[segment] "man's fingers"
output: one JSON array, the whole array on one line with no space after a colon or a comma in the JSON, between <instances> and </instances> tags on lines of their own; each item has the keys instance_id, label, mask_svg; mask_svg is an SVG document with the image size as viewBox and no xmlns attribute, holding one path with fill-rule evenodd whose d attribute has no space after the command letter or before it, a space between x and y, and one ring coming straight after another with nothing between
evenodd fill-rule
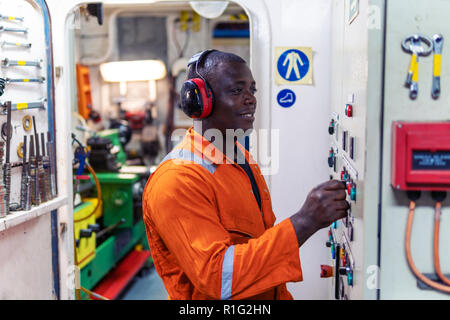
<instances>
[{"instance_id":1,"label":"man's fingers","mask_svg":"<svg viewBox=\"0 0 450 320\"><path fill-rule=\"evenodd\" d=\"M341 201L346 199L347 195L347 193L342 189L343 190L332 191L333 197L334 200L337 201Z\"/></svg>"},{"instance_id":2,"label":"man's fingers","mask_svg":"<svg viewBox=\"0 0 450 320\"><path fill-rule=\"evenodd\" d=\"M337 190L344 189L346 188L345 183L345 182L338 180L330 180L320 186L323 186L325 190Z\"/></svg>"},{"instance_id":3,"label":"man's fingers","mask_svg":"<svg viewBox=\"0 0 450 320\"><path fill-rule=\"evenodd\" d=\"M336 206L336 210L346 210L350 209L350 203L349 205L348 201L344 201L340 200L342 201L337 201L335 205Z\"/></svg>"},{"instance_id":4,"label":"man's fingers","mask_svg":"<svg viewBox=\"0 0 450 320\"><path fill-rule=\"evenodd\" d=\"M338 220L344 218L348 216L348 211L346 210L338 210L336 211L338 215L338 216L336 220Z\"/></svg>"}]
</instances>

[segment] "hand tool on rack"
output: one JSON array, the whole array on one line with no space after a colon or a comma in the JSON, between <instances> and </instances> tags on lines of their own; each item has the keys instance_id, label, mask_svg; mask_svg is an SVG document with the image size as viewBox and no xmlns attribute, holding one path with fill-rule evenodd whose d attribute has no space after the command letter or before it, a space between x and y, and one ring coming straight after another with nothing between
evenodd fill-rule
<instances>
[{"instance_id":1,"label":"hand tool on rack","mask_svg":"<svg viewBox=\"0 0 450 320\"><path fill-rule=\"evenodd\" d=\"M3 47L7 46L16 47L30 48L32 45L32 43L24 43L14 42L2 41L1 43L0 41L0 46Z\"/></svg>"},{"instance_id":2,"label":"hand tool on rack","mask_svg":"<svg viewBox=\"0 0 450 320\"><path fill-rule=\"evenodd\" d=\"M54 143L51 139L50 132L48 132L47 135L47 147L48 151L49 163L50 187L50 191L51 199L55 198L56 196L56 168L55 163L56 159L54 149Z\"/></svg>"},{"instance_id":3,"label":"hand tool on rack","mask_svg":"<svg viewBox=\"0 0 450 320\"><path fill-rule=\"evenodd\" d=\"M50 181L49 161L48 152L46 152L45 134L42 131L41 135L42 155L41 160L43 168L42 174L42 178L41 179L43 183L42 187L44 196L43 201L44 202L48 201L50 198Z\"/></svg>"},{"instance_id":4,"label":"hand tool on rack","mask_svg":"<svg viewBox=\"0 0 450 320\"><path fill-rule=\"evenodd\" d=\"M3 179L5 187L5 193L4 200L6 207L6 214L9 214L10 195L11 187L11 169L10 158L11 136L11 101L6 101L7 109L7 123L6 146L6 150L5 163L3 169L4 174Z\"/></svg>"},{"instance_id":5,"label":"hand tool on rack","mask_svg":"<svg viewBox=\"0 0 450 320\"><path fill-rule=\"evenodd\" d=\"M27 34L28 33L28 29L26 28L15 28L5 27L2 25L0 25L0 32L14 32Z\"/></svg>"},{"instance_id":6,"label":"hand tool on rack","mask_svg":"<svg viewBox=\"0 0 450 320\"><path fill-rule=\"evenodd\" d=\"M441 87L440 88L441 66L441 61L443 45L444 40L442 35L440 34L435 34L433 37L433 50L434 54L433 59L434 60L433 65L433 71L432 94L432 98L434 99L438 99L440 95Z\"/></svg>"},{"instance_id":7,"label":"hand tool on rack","mask_svg":"<svg viewBox=\"0 0 450 320\"><path fill-rule=\"evenodd\" d=\"M36 176L36 199L38 199L38 204L41 204L43 201L43 195L45 192L45 188L42 188L43 185L45 185L43 179L43 172L42 159L40 155L39 140L39 136L37 132L37 130L35 116L32 116L33 121L34 133L35 141L36 163L35 172L36 170L35 178Z\"/></svg>"},{"instance_id":8,"label":"hand tool on rack","mask_svg":"<svg viewBox=\"0 0 450 320\"><path fill-rule=\"evenodd\" d=\"M29 210L27 207L27 193L28 187L27 189L28 177L27 155L27 137L28 136L24 135L23 148L23 156L22 161L23 159L22 167L21 186L20 205L23 210Z\"/></svg>"},{"instance_id":9,"label":"hand tool on rack","mask_svg":"<svg viewBox=\"0 0 450 320\"><path fill-rule=\"evenodd\" d=\"M420 46L420 37L417 35L412 35L410 39L410 44L408 52L412 53L411 54L411 58L410 63L408 70L407 78L405 82L405 86L409 88L412 82L412 78L415 70L415 67L418 62L418 56L419 52L417 50Z\"/></svg>"},{"instance_id":10,"label":"hand tool on rack","mask_svg":"<svg viewBox=\"0 0 450 320\"><path fill-rule=\"evenodd\" d=\"M3 15L0 14L0 19L2 20L19 21L23 22L24 21L24 17L9 16Z\"/></svg>"},{"instance_id":11,"label":"hand tool on rack","mask_svg":"<svg viewBox=\"0 0 450 320\"><path fill-rule=\"evenodd\" d=\"M45 103L47 102L47 98L43 98L38 101L29 103L13 103L12 106L11 110L14 111L26 109L40 109L45 110ZM6 115L6 107L4 103L0 103L0 105L3 109L1 113Z\"/></svg>"},{"instance_id":12,"label":"hand tool on rack","mask_svg":"<svg viewBox=\"0 0 450 320\"><path fill-rule=\"evenodd\" d=\"M45 77L41 77L37 78L28 78L16 79L6 78L6 83L44 83L45 81Z\"/></svg>"},{"instance_id":13,"label":"hand tool on rack","mask_svg":"<svg viewBox=\"0 0 450 320\"><path fill-rule=\"evenodd\" d=\"M405 81L405 86L410 88L410 99L415 100L418 94L418 88L419 66L419 56L428 56L432 52L433 46L432 40L428 37L423 35L418 34L414 34L402 40L402 47L404 51L411 54L411 58L406 83ZM421 45L424 44L425 46Z\"/></svg>"},{"instance_id":14,"label":"hand tool on rack","mask_svg":"<svg viewBox=\"0 0 450 320\"><path fill-rule=\"evenodd\" d=\"M18 79L20 78L15 79L7 78L0 78L0 96L3 95L4 91L6 87L6 84L15 83L44 83L45 81L45 77L41 77L37 78L26 78ZM41 104L41 101L38 102Z\"/></svg>"},{"instance_id":15,"label":"hand tool on rack","mask_svg":"<svg viewBox=\"0 0 450 320\"><path fill-rule=\"evenodd\" d=\"M38 205L39 197L39 193L38 186L36 182L37 177L36 160L33 136L30 136L30 146L29 167L29 173L31 190L30 204L37 205Z\"/></svg>"},{"instance_id":16,"label":"hand tool on rack","mask_svg":"<svg viewBox=\"0 0 450 320\"><path fill-rule=\"evenodd\" d=\"M8 58L3 58L1 61L2 66L6 67L17 66L30 66L40 68L42 68L43 60L34 61L18 60L11 60Z\"/></svg>"}]
</instances>

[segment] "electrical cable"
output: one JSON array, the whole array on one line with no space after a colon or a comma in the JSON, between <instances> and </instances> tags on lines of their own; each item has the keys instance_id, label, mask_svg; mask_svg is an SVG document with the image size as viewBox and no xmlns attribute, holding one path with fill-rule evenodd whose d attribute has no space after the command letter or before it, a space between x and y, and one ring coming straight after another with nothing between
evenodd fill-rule
<instances>
[{"instance_id":1,"label":"electrical cable","mask_svg":"<svg viewBox=\"0 0 450 320\"><path fill-rule=\"evenodd\" d=\"M109 300L109 299L103 296L89 290L85 288L80 286L80 288L76 288L75 290L75 294L76 300L81 300L81 291L85 292L87 294L92 297L102 300ZM74 260L76 265L78 265L78 262L76 248L76 243L74 238Z\"/></svg>"},{"instance_id":2,"label":"electrical cable","mask_svg":"<svg viewBox=\"0 0 450 320\"><path fill-rule=\"evenodd\" d=\"M176 23L175 21L172 25L172 37L173 41L178 53L178 56L181 57L182 53L181 54L182 50L181 47L177 39L176 34Z\"/></svg>"},{"instance_id":3,"label":"electrical cable","mask_svg":"<svg viewBox=\"0 0 450 320\"><path fill-rule=\"evenodd\" d=\"M81 291L85 292L86 293L92 297L102 300L111 300L107 298L98 294L87 289L83 287L81 287Z\"/></svg>"},{"instance_id":4,"label":"electrical cable","mask_svg":"<svg viewBox=\"0 0 450 320\"><path fill-rule=\"evenodd\" d=\"M190 30L189 32L190 25L185 32L185 38L182 49L176 35L176 25L181 22L179 20L175 20L172 25L172 38L178 52L178 58L180 58L184 56L185 51L187 48L190 38ZM189 23L192 21L188 20L187 22Z\"/></svg>"},{"instance_id":5,"label":"electrical cable","mask_svg":"<svg viewBox=\"0 0 450 320\"><path fill-rule=\"evenodd\" d=\"M92 176L95 182L97 191L97 203L95 208L92 213L82 219L74 220L74 222L79 222L87 219L91 217L97 210L102 204L102 201L101 186L99 182L98 178L94 170L91 165L87 162L85 162L85 165ZM72 140L73 138L72 145L75 141L87 154L87 148L76 138L75 134L72 133ZM78 182L77 179L76 182Z\"/></svg>"},{"instance_id":6,"label":"electrical cable","mask_svg":"<svg viewBox=\"0 0 450 320\"><path fill-rule=\"evenodd\" d=\"M433 192L432 195L433 200L436 200L435 209L434 230L433 245L434 257L434 261L435 271L438 276L445 284L450 285L450 279L445 276L442 272L440 264L439 247L439 239L440 223L441 215L442 203L447 193L442 193Z\"/></svg>"},{"instance_id":7,"label":"electrical cable","mask_svg":"<svg viewBox=\"0 0 450 320\"><path fill-rule=\"evenodd\" d=\"M92 175L96 185L97 191L97 203L95 209L87 216L83 218L74 220L74 222L79 222L87 219L91 217L97 210L102 204L102 197L101 190L101 186L98 179L97 174L96 176L95 172L91 166L86 162L85 164L88 170Z\"/></svg>"},{"instance_id":8,"label":"electrical cable","mask_svg":"<svg viewBox=\"0 0 450 320\"><path fill-rule=\"evenodd\" d=\"M432 288L443 292L450 293L450 286L443 285L429 279L420 272L415 265L412 258L410 241L411 239L411 234L414 217L415 207L416 205L415 200L410 198L409 212L407 221L405 241L405 249L408 263L410 268L416 277L423 282Z\"/></svg>"},{"instance_id":9,"label":"electrical cable","mask_svg":"<svg viewBox=\"0 0 450 320\"><path fill-rule=\"evenodd\" d=\"M102 202L101 187L97 176L93 168L89 164L88 162L85 162L85 165L90 173L91 173L94 179L96 185L97 191L97 204L94 210L86 217L79 219L74 219L74 223L82 221L87 219L91 217L97 210L101 206ZM75 288L75 295L77 300L81 300L81 290L87 294L91 297L102 300L110 300L100 295L85 288L80 286L80 288ZM75 237L74 239L74 259L75 265L79 265L77 254ZM73 142L71 143L77 142L81 148L86 149L79 140L77 140L75 135L72 133Z\"/></svg>"}]
</instances>

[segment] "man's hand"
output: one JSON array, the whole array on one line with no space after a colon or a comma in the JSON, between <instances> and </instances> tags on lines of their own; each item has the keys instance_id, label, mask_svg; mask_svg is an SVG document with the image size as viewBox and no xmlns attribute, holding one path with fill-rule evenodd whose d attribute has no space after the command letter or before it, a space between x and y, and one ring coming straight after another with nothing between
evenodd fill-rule
<instances>
[{"instance_id":1,"label":"man's hand","mask_svg":"<svg viewBox=\"0 0 450 320\"><path fill-rule=\"evenodd\" d=\"M350 207L346 199L345 185L342 181L334 180L330 180L315 187L308 195L302 207L297 213L290 217L292 223L296 232L299 245L300 246L313 234L318 230L327 227L333 222L347 216Z\"/></svg>"}]
</instances>

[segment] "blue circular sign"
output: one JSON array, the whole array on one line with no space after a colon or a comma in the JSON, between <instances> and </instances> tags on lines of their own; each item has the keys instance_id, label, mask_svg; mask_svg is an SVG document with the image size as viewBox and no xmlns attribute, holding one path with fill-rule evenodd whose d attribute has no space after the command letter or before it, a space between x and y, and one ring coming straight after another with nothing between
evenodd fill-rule
<instances>
[{"instance_id":1,"label":"blue circular sign","mask_svg":"<svg viewBox=\"0 0 450 320\"><path fill-rule=\"evenodd\" d=\"M309 71L310 63L308 58L305 53L299 50L295 49L289 49L282 53L278 59L277 64L277 69L280 76L284 79L288 81L298 81L305 77Z\"/></svg>"},{"instance_id":2,"label":"blue circular sign","mask_svg":"<svg viewBox=\"0 0 450 320\"><path fill-rule=\"evenodd\" d=\"M277 101L281 107L288 108L290 107L294 104L296 100L296 96L294 92L292 90L288 89L283 89L285 90L280 91L277 96Z\"/></svg>"}]
</instances>

